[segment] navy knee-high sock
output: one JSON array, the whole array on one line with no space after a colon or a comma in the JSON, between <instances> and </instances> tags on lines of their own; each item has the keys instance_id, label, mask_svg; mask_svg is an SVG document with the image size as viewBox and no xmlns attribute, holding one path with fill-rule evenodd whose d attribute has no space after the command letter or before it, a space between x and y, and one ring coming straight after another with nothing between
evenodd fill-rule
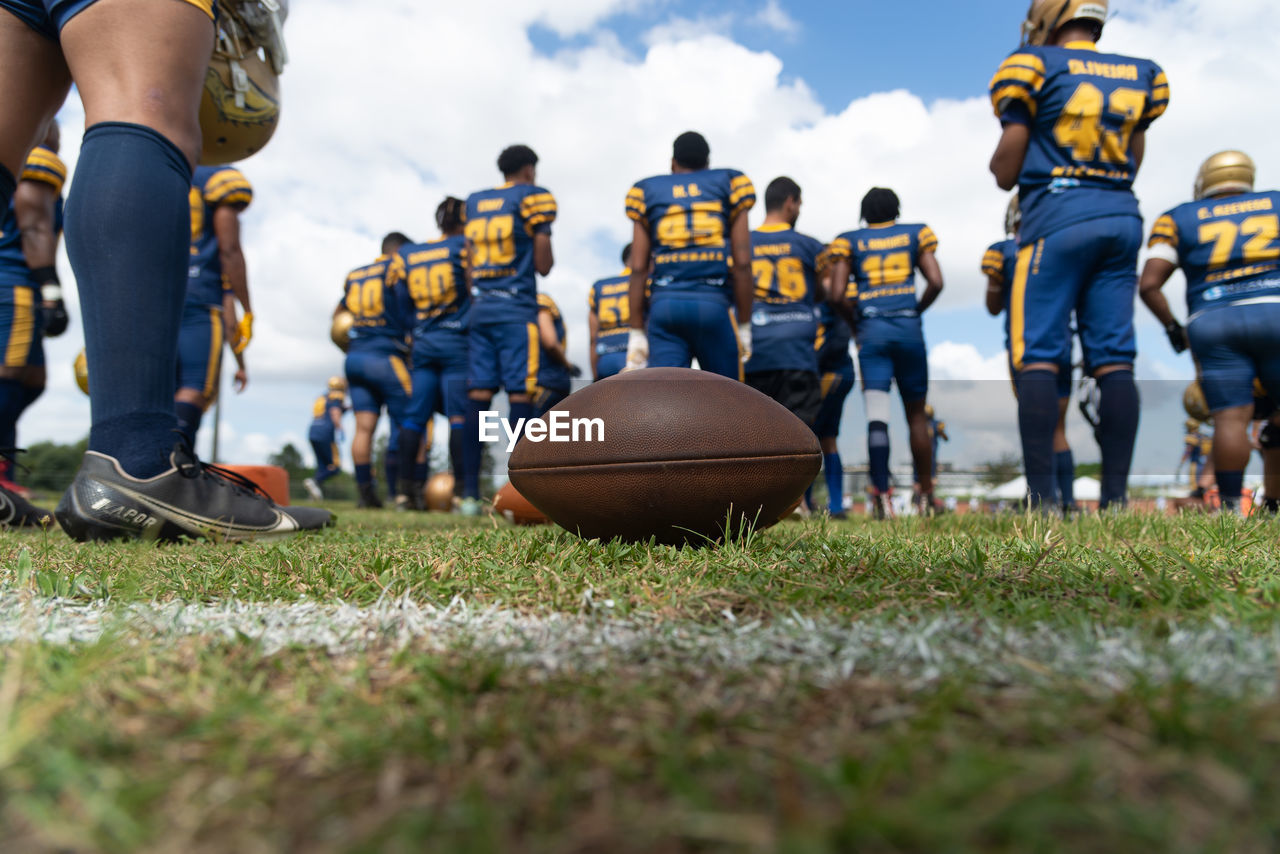
<instances>
[{"instance_id":1,"label":"navy knee-high sock","mask_svg":"<svg viewBox=\"0 0 1280 854\"><path fill-rule=\"evenodd\" d=\"M461 486L464 453L463 444L465 433L465 420L458 424L450 423L449 434L449 464L457 485Z\"/></svg>"},{"instance_id":2,"label":"navy knee-high sock","mask_svg":"<svg viewBox=\"0 0 1280 854\"><path fill-rule=\"evenodd\" d=\"M1215 477L1221 502L1224 507L1238 507L1243 490L1244 471L1228 471L1216 470Z\"/></svg>"},{"instance_id":3,"label":"navy knee-high sock","mask_svg":"<svg viewBox=\"0 0 1280 854\"><path fill-rule=\"evenodd\" d=\"M23 386L22 411L24 412L29 407L45 392L45 386Z\"/></svg>"},{"instance_id":4,"label":"navy knee-high sock","mask_svg":"<svg viewBox=\"0 0 1280 854\"><path fill-rule=\"evenodd\" d=\"M1016 381L1018 400L1018 419L1023 453L1024 469L1032 506L1053 505L1056 500L1053 436L1058 417L1057 377L1050 370L1027 370L1018 374Z\"/></svg>"},{"instance_id":5,"label":"navy knee-high sock","mask_svg":"<svg viewBox=\"0 0 1280 854\"><path fill-rule=\"evenodd\" d=\"M116 458L125 471L137 477L148 477L166 470L176 424L173 401L177 341L189 261L191 168L181 150L158 132L139 125L109 122L92 125L85 133L66 209L66 246L78 285L91 379L91 425L89 448ZM146 323L137 323L137 313L145 308Z\"/></svg>"},{"instance_id":6,"label":"navy knee-high sock","mask_svg":"<svg viewBox=\"0 0 1280 854\"><path fill-rule=\"evenodd\" d=\"M0 210L6 210L16 190L16 181L14 176L10 170L2 164L0 164Z\"/></svg>"},{"instance_id":7,"label":"navy knee-high sock","mask_svg":"<svg viewBox=\"0 0 1280 854\"><path fill-rule=\"evenodd\" d=\"M1097 381L1100 396L1098 413L1099 425L1096 433L1101 452L1102 474L1100 507L1105 508L1112 504L1125 505L1127 484L1139 423L1139 396L1132 371L1122 370L1101 375Z\"/></svg>"},{"instance_id":8,"label":"navy knee-high sock","mask_svg":"<svg viewBox=\"0 0 1280 854\"><path fill-rule=\"evenodd\" d=\"M1073 487L1075 475L1073 453L1070 449L1055 453L1055 468L1058 491L1062 505L1069 507L1074 505L1074 496Z\"/></svg>"},{"instance_id":9,"label":"navy knee-high sock","mask_svg":"<svg viewBox=\"0 0 1280 854\"><path fill-rule=\"evenodd\" d=\"M0 379L0 449L11 449L16 447L16 426L18 418L25 407L24 400L24 391L20 381L15 379Z\"/></svg>"},{"instance_id":10,"label":"navy knee-high sock","mask_svg":"<svg viewBox=\"0 0 1280 854\"><path fill-rule=\"evenodd\" d=\"M177 427L192 448L195 448L196 436L202 421L204 410L202 406L184 401L176 401L174 407L177 423Z\"/></svg>"},{"instance_id":11,"label":"navy knee-high sock","mask_svg":"<svg viewBox=\"0 0 1280 854\"><path fill-rule=\"evenodd\" d=\"M393 426L388 438L383 461L387 490L390 495L394 495L398 481L397 477L399 465L399 445L400 429Z\"/></svg>"},{"instance_id":12,"label":"navy knee-high sock","mask_svg":"<svg viewBox=\"0 0 1280 854\"><path fill-rule=\"evenodd\" d=\"M407 427L401 427L399 432L398 453L398 459L406 462L400 468L400 475L403 480L412 480L417 468L417 455L421 445L423 434L418 430ZM398 484L394 487L398 492Z\"/></svg>"},{"instance_id":13,"label":"navy knee-high sock","mask_svg":"<svg viewBox=\"0 0 1280 854\"><path fill-rule=\"evenodd\" d=\"M355 478L358 486L372 485L372 468L371 464L360 464L356 463L354 467Z\"/></svg>"},{"instance_id":14,"label":"navy knee-high sock","mask_svg":"<svg viewBox=\"0 0 1280 854\"><path fill-rule=\"evenodd\" d=\"M870 476L873 487L881 494L887 493L889 489L890 471L889 465L890 453L890 443L887 423L880 421L870 421L868 428L868 445Z\"/></svg>"},{"instance_id":15,"label":"navy knee-high sock","mask_svg":"<svg viewBox=\"0 0 1280 854\"><path fill-rule=\"evenodd\" d=\"M479 498L479 483L481 463L483 452L479 437L479 429L480 413L488 403L476 400L470 399L461 441L462 457L461 461L463 493L464 498Z\"/></svg>"},{"instance_id":16,"label":"navy knee-high sock","mask_svg":"<svg viewBox=\"0 0 1280 854\"><path fill-rule=\"evenodd\" d=\"M823 455L823 464L825 480L828 492L829 502L829 510L832 514L843 512L844 508L843 501L843 471L841 458L838 452Z\"/></svg>"}]
</instances>

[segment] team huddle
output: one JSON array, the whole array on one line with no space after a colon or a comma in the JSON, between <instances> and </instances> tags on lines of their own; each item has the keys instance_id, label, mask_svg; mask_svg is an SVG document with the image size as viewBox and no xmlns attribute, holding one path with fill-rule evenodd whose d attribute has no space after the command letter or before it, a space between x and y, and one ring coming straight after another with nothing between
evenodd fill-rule
<instances>
[{"instance_id":1,"label":"team huddle","mask_svg":"<svg viewBox=\"0 0 1280 854\"><path fill-rule=\"evenodd\" d=\"M90 452L54 515L29 505L6 468L0 471L0 520L10 525L59 523L77 539L277 536L331 524L327 510L279 507L250 482L198 460L190 445L214 394L222 348L230 344L242 390L253 323L238 217L253 197L249 181L230 162L260 149L274 128L274 76L284 64L279 15L254 0L229 1L217 19L208 0L166 4L144 33L112 3L4 0L0 46L35 78L52 81L32 103L16 103L0 140L0 200L7 210L0 234L0 449L16 445L16 420L45 386L41 335L59 335L68 325L54 262L64 219L55 113L71 81L71 57L89 121L65 218L69 253L81 293L89 377L112 393L91 395ZM1203 162L1191 200L1155 220L1140 284L1137 263L1144 231L1132 184L1145 156L1147 130L1169 107L1167 76L1153 61L1098 52L1108 5L1097 0L1033 0L1019 47L997 68L989 94L1003 132L989 166L1000 188L1013 191L1005 231L981 259L988 311L1003 315L1031 508L1070 507L1074 464L1064 425L1076 339L1098 394L1096 436L1102 455L1102 508L1124 506L1139 417L1134 324L1135 292L1162 323L1176 352L1191 349L1214 433L1209 456L1223 507L1237 507L1251 450L1249 427L1259 416L1271 511L1280 495L1280 421L1256 400L1280 394L1280 194L1254 191L1254 163L1240 151L1219 152ZM896 384L909 425L916 509L933 512L938 427L928 402L928 363L921 317L943 290L937 238L928 225L899 222L899 197L889 188L873 187L862 200L859 225L825 242L798 231L802 188L784 176L766 185L762 226L747 225L757 188L740 170L712 167L707 139L686 131L672 145L671 172L636 181L622 201L632 231L619 271L588 289L592 380L655 367L697 367L750 384L796 414L821 440L830 514L844 514L842 466L836 446L845 399L861 365L873 512L890 516L889 429L892 385ZM333 317L335 338L347 351L345 370L315 403L310 436L319 466L306 485L314 498L338 467L337 445L348 391L357 421L351 449L362 505L380 505L372 471L373 433L384 408L393 425L388 482L398 507L421 508L434 412L445 415L462 513L480 513L480 416L504 390L512 424L537 418L566 397L581 370L568 359L560 307L537 284L554 266L551 234L558 202L536 182L538 157L527 145L513 145L497 158L503 185L439 203L436 238L419 243L396 231L385 237L376 258L349 273ZM1187 278L1187 325L1177 321L1160 289L1178 267ZM257 108L269 132L251 144L234 143ZM153 306L152 323L131 324L133 305ZM203 59L215 32L214 65Z\"/></svg>"}]
</instances>

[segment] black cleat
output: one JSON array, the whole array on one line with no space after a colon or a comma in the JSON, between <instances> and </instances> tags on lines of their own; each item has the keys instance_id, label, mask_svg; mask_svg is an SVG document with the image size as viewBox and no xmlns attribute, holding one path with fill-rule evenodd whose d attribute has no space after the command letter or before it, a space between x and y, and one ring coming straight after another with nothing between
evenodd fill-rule
<instances>
[{"instance_id":1,"label":"black cleat","mask_svg":"<svg viewBox=\"0 0 1280 854\"><path fill-rule=\"evenodd\" d=\"M374 509L383 509L383 504L377 493L375 485L372 483L360 485L358 488L359 494L357 508Z\"/></svg>"},{"instance_id":2,"label":"black cleat","mask_svg":"<svg viewBox=\"0 0 1280 854\"><path fill-rule=\"evenodd\" d=\"M148 540L173 541L186 537L231 542L252 539L275 539L333 524L331 512L313 507L280 507L263 494L253 482L237 474L198 461L184 442L177 444L171 454L172 469L150 478L137 479L124 472L114 458L88 450L79 471L54 512L61 527L76 541L103 540L132 537Z\"/></svg>"},{"instance_id":3,"label":"black cleat","mask_svg":"<svg viewBox=\"0 0 1280 854\"><path fill-rule=\"evenodd\" d=\"M0 485L0 527L35 527L46 528L52 526L54 519L53 515L50 511L36 507L20 495Z\"/></svg>"}]
</instances>

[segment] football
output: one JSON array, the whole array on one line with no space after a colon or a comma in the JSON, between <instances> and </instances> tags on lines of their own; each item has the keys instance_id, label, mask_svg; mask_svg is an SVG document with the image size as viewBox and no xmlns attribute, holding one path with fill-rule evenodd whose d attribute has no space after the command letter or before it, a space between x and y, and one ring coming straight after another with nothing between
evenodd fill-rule
<instances>
[{"instance_id":1,"label":"football","mask_svg":"<svg viewBox=\"0 0 1280 854\"><path fill-rule=\"evenodd\" d=\"M508 482L494 495L493 506L496 513L515 525L535 525L550 524L550 519L530 503L516 488L512 483Z\"/></svg>"},{"instance_id":2,"label":"football","mask_svg":"<svg viewBox=\"0 0 1280 854\"><path fill-rule=\"evenodd\" d=\"M561 526L584 537L705 546L778 521L801 496L821 468L821 448L811 429L782 405L743 383L703 371L675 368L652 368L618 375L593 384L567 397L544 416L547 438L541 442L528 432L515 448L507 465L512 484L536 507ZM556 442L557 433L570 439Z\"/></svg>"}]
</instances>

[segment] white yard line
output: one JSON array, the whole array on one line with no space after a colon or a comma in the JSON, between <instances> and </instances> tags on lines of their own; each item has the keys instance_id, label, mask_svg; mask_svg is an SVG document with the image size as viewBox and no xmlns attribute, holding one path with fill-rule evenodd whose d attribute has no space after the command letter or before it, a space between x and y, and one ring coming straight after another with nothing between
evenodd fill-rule
<instances>
[{"instance_id":1,"label":"white yard line","mask_svg":"<svg viewBox=\"0 0 1280 854\"><path fill-rule=\"evenodd\" d=\"M341 603L177 602L122 605L43 598L0 592L0 643L92 644L103 639L160 643L191 637L256 642L267 656L287 647L321 648L334 655L408 646L428 652L458 650L498 655L510 664L537 672L597 672L618 666L699 672L779 669L815 685L831 684L855 675L876 677L922 688L951 673L997 686L1074 683L1086 688L1112 693L1140 683L1161 684L1178 679L1221 694L1280 694L1280 630L1260 635L1222 622L1171 627L1162 639L1130 629L1100 626L1015 628L995 622L943 616L919 622L881 618L850 622L794 615L767 623L737 623L729 615L719 624L663 620L647 615L611 616L612 604L583 599L583 613L533 615L496 607L477 609L457 600L443 607L399 598L362 608Z\"/></svg>"}]
</instances>

